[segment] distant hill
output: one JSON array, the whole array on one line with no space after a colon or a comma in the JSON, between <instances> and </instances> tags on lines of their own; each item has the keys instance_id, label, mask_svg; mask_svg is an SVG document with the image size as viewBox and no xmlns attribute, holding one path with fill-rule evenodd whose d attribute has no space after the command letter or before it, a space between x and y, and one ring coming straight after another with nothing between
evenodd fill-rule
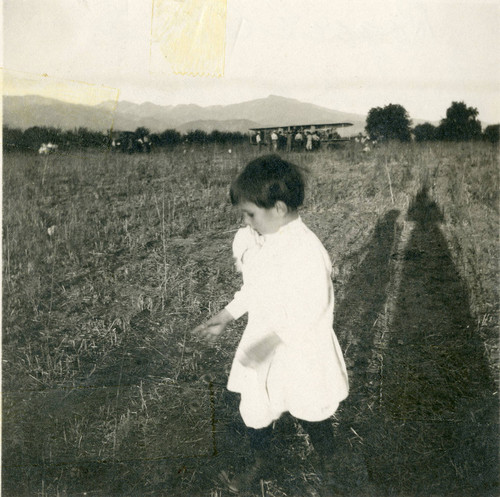
<instances>
[{"instance_id":1,"label":"distant hill","mask_svg":"<svg viewBox=\"0 0 500 497\"><path fill-rule=\"evenodd\" d=\"M72 129L80 127L86 127L93 130L104 130L109 129L113 122L113 109L71 104L57 100L32 95L28 96L3 96L3 124L17 128L25 129L32 126L45 126L66 129Z\"/></svg>"},{"instance_id":2,"label":"distant hill","mask_svg":"<svg viewBox=\"0 0 500 497\"><path fill-rule=\"evenodd\" d=\"M250 128L259 127L259 123L245 119L233 119L231 120L200 120L188 122L177 127L177 130L183 133L195 130L201 130L209 133L214 130L225 132L234 132L247 133Z\"/></svg>"},{"instance_id":3,"label":"distant hill","mask_svg":"<svg viewBox=\"0 0 500 497\"><path fill-rule=\"evenodd\" d=\"M281 126L297 124L341 122L365 122L365 116L342 112L299 101L299 100L270 95L269 97L226 106L219 109L207 107L213 112L218 114L217 119L228 119L230 115L237 115L260 123L265 126Z\"/></svg>"},{"instance_id":4,"label":"distant hill","mask_svg":"<svg viewBox=\"0 0 500 497\"><path fill-rule=\"evenodd\" d=\"M366 116L342 112L288 98L271 95L269 97L225 106L219 105L203 107L193 104L169 106L161 106L148 102L139 104L123 101L117 103L105 102L95 106L77 105L37 96L3 96L3 123L9 126L24 129L33 126L48 126L65 129L72 129L80 127L103 131L112 128L118 130L133 130L140 126L144 126L156 132L174 128L182 133L194 129L201 129L208 132L214 130L247 132L249 127L272 126L284 126L298 124L342 122L352 122L354 126L344 129L343 134L352 135L364 130Z\"/></svg>"}]
</instances>

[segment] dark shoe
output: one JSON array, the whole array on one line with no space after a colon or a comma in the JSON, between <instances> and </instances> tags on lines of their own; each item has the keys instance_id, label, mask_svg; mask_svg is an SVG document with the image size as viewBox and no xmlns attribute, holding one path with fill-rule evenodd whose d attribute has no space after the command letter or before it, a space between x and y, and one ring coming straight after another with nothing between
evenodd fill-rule
<instances>
[{"instance_id":1,"label":"dark shoe","mask_svg":"<svg viewBox=\"0 0 500 497\"><path fill-rule=\"evenodd\" d=\"M342 489L337 480L336 473L336 468L332 465L330 461L321 460L319 464L319 470L318 475L320 484L319 489L319 493L320 497L335 497L345 495Z\"/></svg>"},{"instance_id":2,"label":"dark shoe","mask_svg":"<svg viewBox=\"0 0 500 497\"><path fill-rule=\"evenodd\" d=\"M325 479L322 478L320 482L319 493L319 497L338 497L346 495L336 482L332 479L327 478Z\"/></svg>"},{"instance_id":3,"label":"dark shoe","mask_svg":"<svg viewBox=\"0 0 500 497\"><path fill-rule=\"evenodd\" d=\"M261 474L263 466L263 461L261 458L257 458L251 465L247 466L244 470L240 472L233 478L228 482L228 488L231 493L237 495L250 490L254 487Z\"/></svg>"}]
</instances>

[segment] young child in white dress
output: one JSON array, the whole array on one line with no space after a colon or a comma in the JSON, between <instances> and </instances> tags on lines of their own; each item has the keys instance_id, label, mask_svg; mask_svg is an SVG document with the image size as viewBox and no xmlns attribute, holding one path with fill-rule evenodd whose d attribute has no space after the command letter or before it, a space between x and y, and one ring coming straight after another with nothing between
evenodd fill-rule
<instances>
[{"instance_id":1,"label":"young child in white dress","mask_svg":"<svg viewBox=\"0 0 500 497\"><path fill-rule=\"evenodd\" d=\"M237 493L257 477L263 462L262 453L268 449L273 422L286 412L297 418L309 436L325 468L333 450L333 430L330 418L348 394L348 378L343 356L333 329L334 293L331 278L331 262L325 249L317 237L301 220L298 210L304 199L304 178L299 168L274 154L251 161L232 184L230 193L232 204L241 211L246 226L237 232L233 244L233 252L238 270L242 272L243 285L226 308L193 331L212 341L226 328L228 323L248 313L248 322L235 354L228 382L228 389L241 394L240 411L255 453L255 461L230 483L230 489Z\"/></svg>"}]
</instances>

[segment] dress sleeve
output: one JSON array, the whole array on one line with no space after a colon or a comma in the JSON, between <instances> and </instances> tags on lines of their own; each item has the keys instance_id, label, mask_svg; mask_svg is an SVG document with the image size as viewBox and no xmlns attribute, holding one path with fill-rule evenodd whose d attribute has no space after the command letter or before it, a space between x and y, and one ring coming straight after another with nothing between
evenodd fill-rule
<instances>
[{"instance_id":1,"label":"dress sleeve","mask_svg":"<svg viewBox=\"0 0 500 497\"><path fill-rule=\"evenodd\" d=\"M231 315L235 320L239 318L245 314L248 310L245 288L244 284L239 291L235 293L233 300L228 304L225 308Z\"/></svg>"},{"instance_id":2,"label":"dress sleeve","mask_svg":"<svg viewBox=\"0 0 500 497\"><path fill-rule=\"evenodd\" d=\"M235 267L238 272L243 272L243 257L244 255L254 242L253 234L248 227L237 230L232 246L233 257L235 261ZM245 286L244 283L239 291L235 293L233 300L226 306L226 310L230 313L235 320L244 315L248 310L247 298Z\"/></svg>"}]
</instances>

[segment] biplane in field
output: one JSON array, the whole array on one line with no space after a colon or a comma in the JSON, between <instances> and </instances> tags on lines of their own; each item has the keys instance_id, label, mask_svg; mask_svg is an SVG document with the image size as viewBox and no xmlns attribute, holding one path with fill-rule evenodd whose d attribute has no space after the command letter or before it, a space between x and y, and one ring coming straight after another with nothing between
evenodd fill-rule
<instances>
[{"instance_id":1,"label":"biplane in field","mask_svg":"<svg viewBox=\"0 0 500 497\"><path fill-rule=\"evenodd\" d=\"M271 126L256 128L250 128L251 133L250 138L251 143L260 147L266 146L270 150L285 150L289 151L312 150L316 150L322 147L335 147L344 142L349 141L349 138L343 137L338 133L337 129L351 126L354 124L347 122L339 123L305 124L280 126Z\"/></svg>"}]
</instances>

